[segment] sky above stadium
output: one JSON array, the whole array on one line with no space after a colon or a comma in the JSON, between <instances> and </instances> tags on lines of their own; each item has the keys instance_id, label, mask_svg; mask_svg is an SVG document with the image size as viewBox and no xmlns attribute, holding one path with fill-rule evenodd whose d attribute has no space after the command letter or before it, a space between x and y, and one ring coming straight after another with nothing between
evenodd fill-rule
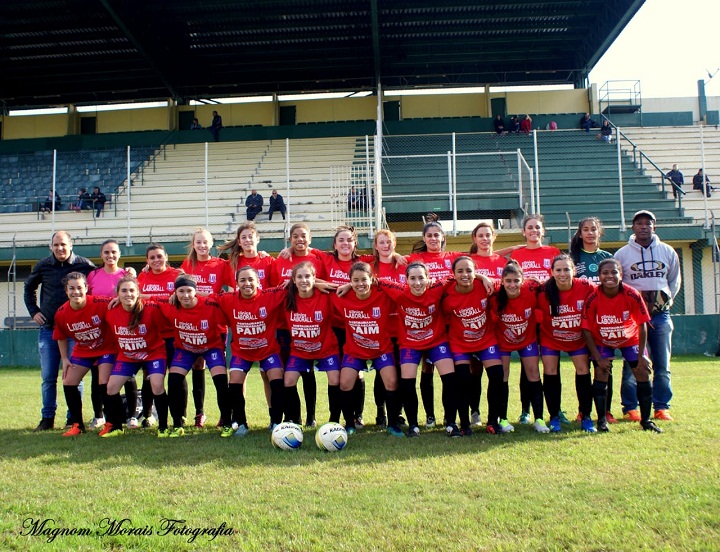
<instances>
[{"instance_id":1,"label":"sky above stadium","mask_svg":"<svg viewBox=\"0 0 720 552\"><path fill-rule=\"evenodd\" d=\"M720 67L720 40L717 29L720 19L720 3L715 0L647 0L643 6L600 60L590 74L590 82L595 83L600 87L608 80L641 80L642 98L680 97L697 96L697 81L703 78L706 82L706 95L711 96L720 96L720 71L709 81L708 71L713 75Z\"/></svg>"}]
</instances>

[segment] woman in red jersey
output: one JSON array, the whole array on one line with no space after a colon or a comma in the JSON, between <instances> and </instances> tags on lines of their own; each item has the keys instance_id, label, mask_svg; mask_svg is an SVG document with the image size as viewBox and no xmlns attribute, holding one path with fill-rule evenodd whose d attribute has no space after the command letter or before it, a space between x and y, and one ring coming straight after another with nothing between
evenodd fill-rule
<instances>
[{"instance_id":1,"label":"woman in red jersey","mask_svg":"<svg viewBox=\"0 0 720 552\"><path fill-rule=\"evenodd\" d=\"M445 288L442 282L431 283L427 268L422 262L411 262L406 269L407 285L399 285L381 281L377 284L396 301L399 309L401 322L400 343L401 369L401 395L409 425L408 436L413 437L419 435L418 416L418 399L416 389L416 377L418 365L424 355L437 367L443 386L442 400L445 411L446 430L450 436L459 436L459 431L455 423L457 412L457 383L452 354L447 341L446 322L442 314L440 301Z\"/></svg>"},{"instance_id":2,"label":"woman in red jersey","mask_svg":"<svg viewBox=\"0 0 720 552\"><path fill-rule=\"evenodd\" d=\"M118 345L117 359L108 382L106 407L107 421L105 427L100 433L103 437L115 437L123 434L122 424L124 419L122 402L119 392L127 379L134 376L141 368L147 371L158 416L158 437L167 437L169 433L167 426L168 402L164 387L166 364L166 349L161 330L165 321L159 306L153 302L144 303L140 296L140 287L135 277L125 276L117 284L117 295L120 304L109 310L106 316L107 324L112 330Z\"/></svg>"},{"instance_id":3,"label":"woman in red jersey","mask_svg":"<svg viewBox=\"0 0 720 552\"><path fill-rule=\"evenodd\" d=\"M207 296L218 293L225 287L232 289L234 285L234 277L228 261L217 257L213 257L210 253L214 243L211 233L206 228L196 228L192 235L188 246L188 254L181 266L181 270L192 276L197 283L197 294L201 296ZM192 370L192 392L195 409L195 428L203 428L207 417L204 412L205 384L205 363L202 358L198 358ZM227 328L224 324L219 328L223 334L227 336ZM218 426L223 427L222 417ZM187 387L186 381L183 387Z\"/></svg>"},{"instance_id":4,"label":"woman in red jersey","mask_svg":"<svg viewBox=\"0 0 720 552\"><path fill-rule=\"evenodd\" d=\"M101 386L102 393L100 411L104 402L108 378L115 362L115 343L105 322L109 299L105 297L93 297L88 295L88 286L86 276L78 272L70 272L63 283L69 300L56 312L53 339L57 340L62 362L62 375L64 392L70 415L71 428L63 434L64 438L85 433L82 411L82 401L78 387L84 376L93 366L97 366L101 380L106 384ZM75 344L72 353L68 355L68 339L74 340Z\"/></svg>"},{"instance_id":5,"label":"woman in red jersey","mask_svg":"<svg viewBox=\"0 0 720 552\"><path fill-rule=\"evenodd\" d=\"M168 257L163 245L156 243L150 243L146 249L146 260L149 270L142 270L137 278L141 296L147 298L168 298L174 291L174 280L183 272L168 265ZM140 425L145 428L154 425L155 420L152 414L152 399L153 395L152 388L145 372L144 372L142 388L143 404L143 410ZM162 324L161 335L165 342L166 354L166 366L170 365L173 355L174 329L163 319ZM185 384L184 392L187 397L187 384Z\"/></svg>"},{"instance_id":6,"label":"woman in red jersey","mask_svg":"<svg viewBox=\"0 0 720 552\"><path fill-rule=\"evenodd\" d=\"M162 313L174 328L174 354L170 366L168 381L168 400L174 428L170 433L171 438L184 436L183 421L187 398L184 392L183 385L187 373L200 358L207 364L217 393L217 400L221 419L226 421L221 433L221 437L230 437L233 433L230 423L230 417L228 391L228 380L225 361L225 334L222 329L227 330L223 313L214 299L197 295L197 282L191 275L181 274L174 282L174 293L169 302L159 300Z\"/></svg>"},{"instance_id":7,"label":"woman in red jersey","mask_svg":"<svg viewBox=\"0 0 720 552\"><path fill-rule=\"evenodd\" d=\"M560 254L551 263L552 276L539 288L538 303L541 353L544 381L544 391L550 418L550 432L561 432L561 421L559 415L561 408L561 383L559 367L560 352L565 351L570 357L576 370L575 383L576 391L582 415L581 426L582 430L591 433L597 431L590 417L592 406L592 384L589 369L589 354L581 329L582 310L586 299L595 286L588 281L574 278L574 265L569 255Z\"/></svg>"},{"instance_id":8,"label":"woman in red jersey","mask_svg":"<svg viewBox=\"0 0 720 552\"><path fill-rule=\"evenodd\" d=\"M646 354L647 334L646 324L651 320L645 304L640 293L631 287L622 284L622 268L619 262L614 259L605 259L599 263L600 287L589 295L584 306L582 324L584 337L593 359L595 379L593 385L593 391L598 419L598 431L608 432L606 417L607 382L612 370L612 361L615 349L620 349L622 356L629 364L638 382L637 395L641 413L641 428L661 434L662 430L650 419L652 403L652 385L650 381L650 361Z\"/></svg>"},{"instance_id":9,"label":"woman in red jersey","mask_svg":"<svg viewBox=\"0 0 720 552\"><path fill-rule=\"evenodd\" d=\"M453 263L454 282L448 283L442 299L442 311L448 323L449 344L452 351L459 389L458 402L461 431L462 435L471 435L469 412L470 364L471 358L475 357L481 362L488 374L488 415L487 432L497 434L510 432L514 430L513 426L505 419L507 415L502 411L503 383L503 367L499 349L488 310L489 296L483 285L476 282L476 266L469 256L460 256Z\"/></svg>"},{"instance_id":10,"label":"woman in red jersey","mask_svg":"<svg viewBox=\"0 0 720 552\"><path fill-rule=\"evenodd\" d=\"M317 365L318 370L326 373L328 380L328 396L331 422L339 422L341 410L340 401L339 373L340 365L337 340L332 330L333 321L331 297L315 290L316 275L314 264L309 261L304 261L294 266L291 274L292 278L288 286L285 315L285 322L290 335L290 355L286 365L284 378L285 390L286 419L300 424L300 402L296 386L301 373L312 372Z\"/></svg>"},{"instance_id":11,"label":"woman in red jersey","mask_svg":"<svg viewBox=\"0 0 720 552\"><path fill-rule=\"evenodd\" d=\"M551 275L551 267L553 259L562 253L556 247L541 245L544 234L543 217L539 214L527 214L522 221L522 233L525 239L525 246L514 251L510 254L510 258L514 260L520 265L524 278L529 279L534 279L541 283L545 282ZM528 382L524 369L520 374L520 383L521 413L519 420L520 424L530 424L530 399ZM560 416L562 421L569 423L561 411Z\"/></svg>"},{"instance_id":12,"label":"woman in red jersey","mask_svg":"<svg viewBox=\"0 0 720 552\"><path fill-rule=\"evenodd\" d=\"M222 294L216 298L227 319L232 333L231 348L232 354L229 371L229 384L233 426L238 424L234 436L242 437L248 434L243 385L254 362L258 362L261 373L265 375L270 387L268 402L270 411L271 429L282 421L284 388L283 379L283 365L280 355L280 347L276 337L277 328L280 322L279 309L286 297L286 292L280 288L260 289L260 278L256 269L249 266L243 266L237 272L236 293Z\"/></svg>"},{"instance_id":13,"label":"woman in red jersey","mask_svg":"<svg viewBox=\"0 0 720 552\"><path fill-rule=\"evenodd\" d=\"M539 351L537 341L535 310L537 306L537 289L539 285L535 280L523 280L522 272L516 261L509 261L503 270L497 294L491 297L491 309L495 323L495 330L501 352L504 374L504 408L507 409L509 370L512 351L517 351L521 360L521 369L526 373L529 389L530 402L535 420L533 426L538 433L546 433L550 431L543 419L543 390L539 372Z\"/></svg>"},{"instance_id":14,"label":"woman in red jersey","mask_svg":"<svg viewBox=\"0 0 720 552\"><path fill-rule=\"evenodd\" d=\"M385 399L388 403L388 414L391 421L387 428L388 433L395 436L404 436L397 423L400 409L397 394L397 376L390 331L391 315L395 310L393 301L385 293L373 288L374 278L370 264L359 262L353 265L349 273L352 292L335 299L338 319L344 321L344 329L346 333L346 342L341 364L340 385L342 410L346 421L346 430L350 433L355 433L356 414L353 390L361 372L367 370L367 360L377 372L376 378L383 380L385 390Z\"/></svg>"}]
</instances>

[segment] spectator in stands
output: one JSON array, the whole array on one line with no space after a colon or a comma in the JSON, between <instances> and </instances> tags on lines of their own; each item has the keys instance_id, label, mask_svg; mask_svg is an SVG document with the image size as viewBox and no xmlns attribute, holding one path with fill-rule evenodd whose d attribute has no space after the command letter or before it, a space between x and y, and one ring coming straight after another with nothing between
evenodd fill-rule
<instances>
[{"instance_id":1,"label":"spectator in stands","mask_svg":"<svg viewBox=\"0 0 720 552\"><path fill-rule=\"evenodd\" d=\"M502 135L505 131L504 121L501 115L497 114L493 122L495 131L498 135Z\"/></svg>"},{"instance_id":2,"label":"spectator in stands","mask_svg":"<svg viewBox=\"0 0 720 552\"><path fill-rule=\"evenodd\" d=\"M711 197L711 191L715 189L710 184L709 178L706 176L704 176L704 181L705 185L703 188L703 170L701 167L693 178L693 190L698 190L702 191L704 189L705 193L708 198Z\"/></svg>"},{"instance_id":3,"label":"spectator in stands","mask_svg":"<svg viewBox=\"0 0 720 552\"><path fill-rule=\"evenodd\" d=\"M87 192L86 188L79 188L76 201L71 208L75 211L90 209L91 205L91 196Z\"/></svg>"},{"instance_id":4,"label":"spectator in stands","mask_svg":"<svg viewBox=\"0 0 720 552\"><path fill-rule=\"evenodd\" d=\"M219 142L219 137L220 129L223 128L222 118L217 111L213 111L213 116L210 128L211 133L212 132L215 142Z\"/></svg>"},{"instance_id":5,"label":"spectator in stands","mask_svg":"<svg viewBox=\"0 0 720 552\"><path fill-rule=\"evenodd\" d=\"M672 170L666 173L665 177L673 183L673 197L676 198L678 197L678 187L681 191L684 184L684 177L682 173L678 169L678 165L673 163Z\"/></svg>"},{"instance_id":6,"label":"spectator in stands","mask_svg":"<svg viewBox=\"0 0 720 552\"><path fill-rule=\"evenodd\" d=\"M580 120L580 128L584 130L589 133L591 128L595 128L599 127L598 123L592 119L589 113L585 113L583 117Z\"/></svg>"},{"instance_id":7,"label":"spectator in stands","mask_svg":"<svg viewBox=\"0 0 720 552\"><path fill-rule=\"evenodd\" d=\"M597 135L597 138L609 143L613 142L613 129L610 125L607 119L603 121L600 131Z\"/></svg>"},{"instance_id":8,"label":"spectator in stands","mask_svg":"<svg viewBox=\"0 0 720 552\"><path fill-rule=\"evenodd\" d=\"M263 204L263 197L259 194L258 194L256 189L252 189L250 195L246 199L245 205L247 209L246 212L247 220L251 221L255 219L256 215L262 212Z\"/></svg>"},{"instance_id":9,"label":"spectator in stands","mask_svg":"<svg viewBox=\"0 0 720 552\"><path fill-rule=\"evenodd\" d=\"M508 126L508 132L513 133L518 133L520 130L520 123L519 119L517 115L513 115L510 120L510 122Z\"/></svg>"},{"instance_id":10,"label":"spectator in stands","mask_svg":"<svg viewBox=\"0 0 720 552\"><path fill-rule=\"evenodd\" d=\"M348 194L347 206L349 211L356 211L361 208L361 192L355 186L351 186L351 188Z\"/></svg>"},{"instance_id":11,"label":"spectator in stands","mask_svg":"<svg viewBox=\"0 0 720 552\"><path fill-rule=\"evenodd\" d=\"M532 130L532 119L529 114L526 114L522 121L520 125L520 131L526 134L529 134Z\"/></svg>"},{"instance_id":12,"label":"spectator in stands","mask_svg":"<svg viewBox=\"0 0 720 552\"><path fill-rule=\"evenodd\" d=\"M75 255L72 251L72 239L67 231L56 231L51 238L51 255L38 261L33 268L24 285L24 301L29 314L40 327L38 342L42 382L42 403L41 420L34 431L41 431L53 429L57 407L57 382L61 361L61 357L57 341L52 339L55 313L67 300L63 279L71 272L78 272L87 275L95 268L94 264L86 258ZM68 338L68 354L71 354L74 342ZM40 287L40 306L37 302L37 291Z\"/></svg>"},{"instance_id":13,"label":"spectator in stands","mask_svg":"<svg viewBox=\"0 0 720 552\"><path fill-rule=\"evenodd\" d=\"M269 220L272 220L272 216L275 211L280 212L284 221L285 220L286 208L282 195L278 194L277 190L273 189L271 195L269 199L269 209L268 213L269 217Z\"/></svg>"},{"instance_id":14,"label":"spectator in stands","mask_svg":"<svg viewBox=\"0 0 720 552\"><path fill-rule=\"evenodd\" d=\"M190 126L190 130L195 130L202 129L202 127L200 123L199 122L198 118L193 118L193 120Z\"/></svg>"},{"instance_id":15,"label":"spectator in stands","mask_svg":"<svg viewBox=\"0 0 720 552\"><path fill-rule=\"evenodd\" d=\"M93 192L91 196L92 206L95 211L96 218L100 217L103 210L104 210L104 206L107 200L105 194L100 191L99 187L95 186Z\"/></svg>"},{"instance_id":16,"label":"spectator in stands","mask_svg":"<svg viewBox=\"0 0 720 552\"><path fill-rule=\"evenodd\" d=\"M62 202L61 197L56 191L54 195L55 197L54 206L53 210L53 194L52 190L50 190L42 208L41 207L41 212L51 212L55 209L56 210L60 210L62 206Z\"/></svg>"}]
</instances>

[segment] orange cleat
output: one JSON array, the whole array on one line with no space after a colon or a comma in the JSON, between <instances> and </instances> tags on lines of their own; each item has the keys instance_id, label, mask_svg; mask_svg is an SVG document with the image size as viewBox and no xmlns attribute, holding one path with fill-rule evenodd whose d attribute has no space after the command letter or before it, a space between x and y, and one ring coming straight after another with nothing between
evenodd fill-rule
<instances>
[{"instance_id":1,"label":"orange cleat","mask_svg":"<svg viewBox=\"0 0 720 552\"><path fill-rule=\"evenodd\" d=\"M82 429L79 423L75 423L73 424L72 424L71 428L62 434L63 437L71 437L78 436L84 433L85 433L85 431L83 427Z\"/></svg>"},{"instance_id":2,"label":"orange cleat","mask_svg":"<svg viewBox=\"0 0 720 552\"><path fill-rule=\"evenodd\" d=\"M103 436L113 430L113 426L110 422L106 422L103 427L98 433L98 436L102 437Z\"/></svg>"},{"instance_id":3,"label":"orange cleat","mask_svg":"<svg viewBox=\"0 0 720 552\"><path fill-rule=\"evenodd\" d=\"M623 415L623 419L635 422L639 422L641 419L639 411L636 409L634 409L627 412Z\"/></svg>"},{"instance_id":4,"label":"orange cleat","mask_svg":"<svg viewBox=\"0 0 720 552\"><path fill-rule=\"evenodd\" d=\"M612 424L618 423L617 419L608 411L606 414L606 419L607 423Z\"/></svg>"},{"instance_id":5,"label":"orange cleat","mask_svg":"<svg viewBox=\"0 0 720 552\"><path fill-rule=\"evenodd\" d=\"M654 419L668 421L672 421L674 420L667 409L657 409L659 410L655 410L654 417Z\"/></svg>"}]
</instances>

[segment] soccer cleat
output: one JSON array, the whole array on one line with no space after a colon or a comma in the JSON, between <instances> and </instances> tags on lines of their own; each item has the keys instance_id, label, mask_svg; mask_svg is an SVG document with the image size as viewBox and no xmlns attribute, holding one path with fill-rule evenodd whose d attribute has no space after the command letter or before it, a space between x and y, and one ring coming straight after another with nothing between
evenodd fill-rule
<instances>
[{"instance_id":1,"label":"soccer cleat","mask_svg":"<svg viewBox=\"0 0 720 552\"><path fill-rule=\"evenodd\" d=\"M158 430L157 437L160 438L166 438L170 436L170 432L169 429L166 429L162 430Z\"/></svg>"},{"instance_id":2,"label":"soccer cleat","mask_svg":"<svg viewBox=\"0 0 720 552\"><path fill-rule=\"evenodd\" d=\"M249 429L247 424L241 424L237 426L235 431L232 430L232 426L223 429L221 436L223 437L230 436L225 434L226 429L230 429L230 434L236 437L244 437L249 434Z\"/></svg>"},{"instance_id":3,"label":"soccer cleat","mask_svg":"<svg viewBox=\"0 0 720 552\"><path fill-rule=\"evenodd\" d=\"M571 422L567 417L564 411L559 411L558 413L558 417L560 421L561 424L569 425Z\"/></svg>"},{"instance_id":4,"label":"soccer cleat","mask_svg":"<svg viewBox=\"0 0 720 552\"><path fill-rule=\"evenodd\" d=\"M474 426L480 426L483 424L482 423L479 411L475 411L471 412L470 421L471 425Z\"/></svg>"},{"instance_id":5,"label":"soccer cleat","mask_svg":"<svg viewBox=\"0 0 720 552\"><path fill-rule=\"evenodd\" d=\"M618 423L618 422L612 414L608 411L607 413L606 411L606 422L609 424L613 424Z\"/></svg>"},{"instance_id":6,"label":"soccer cleat","mask_svg":"<svg viewBox=\"0 0 720 552\"><path fill-rule=\"evenodd\" d=\"M205 414L204 413L200 413L195 416L195 420L194 427L197 428L203 428L207 419Z\"/></svg>"},{"instance_id":7,"label":"soccer cleat","mask_svg":"<svg viewBox=\"0 0 720 552\"><path fill-rule=\"evenodd\" d=\"M364 420L361 415L354 419L356 429L360 430L364 428Z\"/></svg>"},{"instance_id":8,"label":"soccer cleat","mask_svg":"<svg viewBox=\"0 0 720 552\"><path fill-rule=\"evenodd\" d=\"M522 425L529 425L531 424L529 412L523 411L522 411L520 416L518 420L518 423Z\"/></svg>"},{"instance_id":9,"label":"soccer cleat","mask_svg":"<svg viewBox=\"0 0 720 552\"><path fill-rule=\"evenodd\" d=\"M605 432L609 432L609 430L608 423L606 419L599 419L597 425L597 431L600 432L604 433Z\"/></svg>"},{"instance_id":10,"label":"soccer cleat","mask_svg":"<svg viewBox=\"0 0 720 552\"><path fill-rule=\"evenodd\" d=\"M581 427L582 431L590 433L596 433L596 430L597 431L591 418L587 417L584 417L581 422Z\"/></svg>"},{"instance_id":11,"label":"soccer cleat","mask_svg":"<svg viewBox=\"0 0 720 552\"><path fill-rule=\"evenodd\" d=\"M514 432L514 426L513 426L509 423L507 419L502 419L504 420L500 420L499 425L501 429L502 433L507 433Z\"/></svg>"},{"instance_id":12,"label":"soccer cleat","mask_svg":"<svg viewBox=\"0 0 720 552\"><path fill-rule=\"evenodd\" d=\"M121 427L117 429L112 429L109 431L101 435L101 437L106 438L112 438L119 437L124 435L124 431ZM106 426L108 425L107 423Z\"/></svg>"},{"instance_id":13,"label":"soccer cleat","mask_svg":"<svg viewBox=\"0 0 720 552\"><path fill-rule=\"evenodd\" d=\"M54 418L42 418L38 425L34 430L36 432L50 430L54 428Z\"/></svg>"},{"instance_id":14,"label":"soccer cleat","mask_svg":"<svg viewBox=\"0 0 720 552\"><path fill-rule=\"evenodd\" d=\"M637 409L633 409L628 411L623 415L623 419L628 421L637 422L641 421L640 413Z\"/></svg>"},{"instance_id":15,"label":"soccer cleat","mask_svg":"<svg viewBox=\"0 0 720 552\"><path fill-rule=\"evenodd\" d=\"M470 425L465 425L467 426L463 426L460 430L462 436L469 436L473 435L473 430L472 430Z\"/></svg>"},{"instance_id":16,"label":"soccer cleat","mask_svg":"<svg viewBox=\"0 0 720 552\"><path fill-rule=\"evenodd\" d=\"M558 433L562 431L561 423L559 417L553 417L550 421L549 427L550 431L554 433Z\"/></svg>"},{"instance_id":17,"label":"soccer cleat","mask_svg":"<svg viewBox=\"0 0 720 552\"><path fill-rule=\"evenodd\" d=\"M113 426L110 422L106 422L103 427L98 433L98 436L102 437L103 436L113 430Z\"/></svg>"},{"instance_id":18,"label":"soccer cleat","mask_svg":"<svg viewBox=\"0 0 720 552\"><path fill-rule=\"evenodd\" d=\"M136 429L140 427L140 425L137 418L136 417L132 417L127 420L127 425L128 429Z\"/></svg>"},{"instance_id":19,"label":"soccer cleat","mask_svg":"<svg viewBox=\"0 0 720 552\"><path fill-rule=\"evenodd\" d=\"M181 437L185 435L184 428L180 427L179 427L171 429L168 437L173 438L177 438Z\"/></svg>"},{"instance_id":20,"label":"soccer cleat","mask_svg":"<svg viewBox=\"0 0 720 552\"><path fill-rule=\"evenodd\" d=\"M61 435L64 437L71 437L80 435L84 433L85 433L85 429L81 427L79 423L74 423L70 429Z\"/></svg>"},{"instance_id":21,"label":"soccer cleat","mask_svg":"<svg viewBox=\"0 0 720 552\"><path fill-rule=\"evenodd\" d=\"M491 434L498 435L502 434L502 430L501 426L497 423L488 422L486 426L486 433Z\"/></svg>"},{"instance_id":22,"label":"soccer cleat","mask_svg":"<svg viewBox=\"0 0 720 552\"><path fill-rule=\"evenodd\" d=\"M410 426L408 429L407 435L409 438L418 437L420 434L420 430L418 426L414 425L415 426Z\"/></svg>"},{"instance_id":23,"label":"soccer cleat","mask_svg":"<svg viewBox=\"0 0 720 552\"><path fill-rule=\"evenodd\" d=\"M667 409L657 409L654 413L654 419L658 420L669 421L674 421L674 420Z\"/></svg>"},{"instance_id":24,"label":"soccer cleat","mask_svg":"<svg viewBox=\"0 0 720 552\"><path fill-rule=\"evenodd\" d=\"M400 428L396 426L388 426L386 430L389 435L396 437L404 437L404 434Z\"/></svg>"},{"instance_id":25,"label":"soccer cleat","mask_svg":"<svg viewBox=\"0 0 720 552\"><path fill-rule=\"evenodd\" d=\"M140 424L142 428L148 428L154 426L157 422L154 416L152 414L147 417L143 417L141 421L140 419Z\"/></svg>"},{"instance_id":26,"label":"soccer cleat","mask_svg":"<svg viewBox=\"0 0 720 552\"><path fill-rule=\"evenodd\" d=\"M317 424L315 419L307 419L305 423L305 428L308 429L313 429L317 427Z\"/></svg>"},{"instance_id":27,"label":"soccer cleat","mask_svg":"<svg viewBox=\"0 0 720 552\"><path fill-rule=\"evenodd\" d=\"M534 423L533 426L536 432L544 434L544 433L548 433L551 431L550 430L543 419L539 418L537 418Z\"/></svg>"},{"instance_id":28,"label":"soccer cleat","mask_svg":"<svg viewBox=\"0 0 720 552\"><path fill-rule=\"evenodd\" d=\"M99 417L101 418L94 418L90 421L89 425L89 429L99 429L103 427L105 423L105 418L103 417Z\"/></svg>"},{"instance_id":29,"label":"soccer cleat","mask_svg":"<svg viewBox=\"0 0 720 552\"><path fill-rule=\"evenodd\" d=\"M232 436L236 433L231 426L224 426L221 431L221 435L220 433L221 438L227 438Z\"/></svg>"},{"instance_id":30,"label":"soccer cleat","mask_svg":"<svg viewBox=\"0 0 720 552\"><path fill-rule=\"evenodd\" d=\"M661 433L664 431L658 427L653 421L649 420L646 421L642 421L641 424L643 430L648 431L652 431L656 433Z\"/></svg>"},{"instance_id":31,"label":"soccer cleat","mask_svg":"<svg viewBox=\"0 0 720 552\"><path fill-rule=\"evenodd\" d=\"M272 434L272 431L280 424L275 423L271 423L268 429ZM233 428L237 430L239 426L237 427L235 427Z\"/></svg>"},{"instance_id":32,"label":"soccer cleat","mask_svg":"<svg viewBox=\"0 0 720 552\"><path fill-rule=\"evenodd\" d=\"M348 435L352 435L356 433L356 428L355 426L351 426L347 425L349 426L345 426L346 434Z\"/></svg>"},{"instance_id":33,"label":"soccer cleat","mask_svg":"<svg viewBox=\"0 0 720 552\"><path fill-rule=\"evenodd\" d=\"M456 424L450 424L445 428L447 436L452 438L461 437L462 435Z\"/></svg>"},{"instance_id":34,"label":"soccer cleat","mask_svg":"<svg viewBox=\"0 0 720 552\"><path fill-rule=\"evenodd\" d=\"M425 427L429 429L435 427L436 425L436 420L434 416L428 416L426 422Z\"/></svg>"},{"instance_id":35,"label":"soccer cleat","mask_svg":"<svg viewBox=\"0 0 720 552\"><path fill-rule=\"evenodd\" d=\"M376 416L376 425L380 428L386 428L387 426L387 420L385 416L386 415Z\"/></svg>"}]
</instances>

